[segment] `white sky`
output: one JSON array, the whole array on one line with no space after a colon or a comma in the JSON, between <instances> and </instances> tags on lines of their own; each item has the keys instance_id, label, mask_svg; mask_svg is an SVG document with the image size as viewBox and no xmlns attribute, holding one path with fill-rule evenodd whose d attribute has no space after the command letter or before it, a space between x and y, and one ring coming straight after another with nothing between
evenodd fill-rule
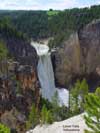
<instances>
[{"instance_id":1,"label":"white sky","mask_svg":"<svg viewBox=\"0 0 100 133\"><path fill-rule=\"evenodd\" d=\"M78 7L87 7L92 5L96 5L100 4L100 0L0 0L0 9L15 9L20 10L18 9L27 10L46 10L51 8L54 9L62 9L60 10L64 9Z\"/></svg>"}]
</instances>

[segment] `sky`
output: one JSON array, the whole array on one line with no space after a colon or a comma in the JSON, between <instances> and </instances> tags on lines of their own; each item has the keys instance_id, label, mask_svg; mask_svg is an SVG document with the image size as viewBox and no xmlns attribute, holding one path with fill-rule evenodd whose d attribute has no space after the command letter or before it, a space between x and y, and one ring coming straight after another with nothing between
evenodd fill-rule
<instances>
[{"instance_id":1,"label":"sky","mask_svg":"<svg viewBox=\"0 0 100 133\"><path fill-rule=\"evenodd\" d=\"M90 7L92 5L96 5L100 4L100 0L0 0L0 9L7 9L14 10L12 9L21 10L46 10L51 9L51 8L56 10L60 9L60 10L72 8L79 7L79 8L82 7Z\"/></svg>"}]
</instances>

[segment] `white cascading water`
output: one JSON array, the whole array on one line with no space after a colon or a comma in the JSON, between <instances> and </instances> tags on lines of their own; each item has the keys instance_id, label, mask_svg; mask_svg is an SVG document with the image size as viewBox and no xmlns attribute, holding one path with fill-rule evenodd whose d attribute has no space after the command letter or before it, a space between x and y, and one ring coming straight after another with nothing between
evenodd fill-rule
<instances>
[{"instance_id":1,"label":"white cascading water","mask_svg":"<svg viewBox=\"0 0 100 133\"><path fill-rule=\"evenodd\" d=\"M40 56L39 62L38 65L38 74L42 89L41 92L42 92L42 96L50 100L51 100L51 98L54 94L56 91L55 85L54 82L54 78L52 65L51 60L50 53L48 53L45 55Z\"/></svg>"},{"instance_id":2,"label":"white cascading water","mask_svg":"<svg viewBox=\"0 0 100 133\"><path fill-rule=\"evenodd\" d=\"M69 94L69 93L66 89L62 88L63 89L57 89L55 86L54 74L52 65L51 58L49 51L49 47L47 45L39 44L35 42L32 42L31 44L36 50L39 57L38 68L38 75L41 86L41 90L42 96L50 101L51 101L52 97L53 95L54 97L55 92L58 91L59 103L61 105L63 105L68 106Z\"/></svg>"}]
</instances>

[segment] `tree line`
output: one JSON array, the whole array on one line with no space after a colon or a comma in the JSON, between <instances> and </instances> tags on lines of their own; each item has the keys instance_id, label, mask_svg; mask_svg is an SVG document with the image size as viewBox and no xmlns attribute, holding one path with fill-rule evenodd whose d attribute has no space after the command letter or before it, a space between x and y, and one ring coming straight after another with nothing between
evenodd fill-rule
<instances>
[{"instance_id":1,"label":"tree line","mask_svg":"<svg viewBox=\"0 0 100 133\"><path fill-rule=\"evenodd\" d=\"M100 17L100 5L94 5L96 6L92 6L89 8L78 8L68 9L61 11L50 10L48 11L0 11L0 20L5 19L6 22L9 22L12 27L23 33L28 37L36 40L41 38L45 38L52 37L54 38L52 43L53 43L54 46L60 45L63 40L68 37L72 32L77 31L85 25L92 21L92 20L99 19Z\"/></svg>"}]
</instances>

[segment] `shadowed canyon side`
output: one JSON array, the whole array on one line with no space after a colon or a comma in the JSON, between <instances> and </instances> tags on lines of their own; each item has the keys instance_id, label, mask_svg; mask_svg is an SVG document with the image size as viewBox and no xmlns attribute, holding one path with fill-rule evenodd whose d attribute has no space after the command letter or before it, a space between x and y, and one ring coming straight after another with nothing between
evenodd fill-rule
<instances>
[{"instance_id":1,"label":"shadowed canyon side","mask_svg":"<svg viewBox=\"0 0 100 133\"><path fill-rule=\"evenodd\" d=\"M99 60L100 54L100 20L96 20L87 25L82 29L80 29L78 35L79 33L79 38L81 49L82 58L81 61L81 65L83 69L83 73L87 73L88 74L93 73L97 73L99 76L99 72L98 74L97 69L100 69L100 58Z\"/></svg>"},{"instance_id":2,"label":"shadowed canyon side","mask_svg":"<svg viewBox=\"0 0 100 133\"><path fill-rule=\"evenodd\" d=\"M16 127L22 125L24 126L25 124L27 114L29 111L32 105L33 101L35 101L35 105L37 109L38 108L40 95L39 94L39 88L37 74L37 69L38 57L36 51L30 44L26 39L20 38L17 36L12 32L13 35L11 35L9 27L8 30L7 28L8 32L4 32L5 30L0 27L0 38L5 46L7 47L8 54L10 54L10 57L6 57L5 61L4 61L0 67L0 70L2 70L1 67L5 69L7 71L3 72L0 71L0 122L6 125L10 128L12 129L12 128L16 129ZM18 132L20 132L19 129L18 127ZM17 30L16 33L17 35ZM1 42L0 44L1 46Z\"/></svg>"},{"instance_id":3,"label":"shadowed canyon side","mask_svg":"<svg viewBox=\"0 0 100 133\"><path fill-rule=\"evenodd\" d=\"M55 73L55 77L57 85L64 86L66 87L66 85L72 83L74 79L76 79L84 77L86 78L91 88L93 87L94 88L99 85L100 85L100 80L99 82L100 76L100 58L99 60L100 54L100 20L95 21L85 26L84 28L80 29L78 33L73 33L68 40L63 43L62 47L57 50L56 52L52 53L52 57L54 66Z\"/></svg>"}]
</instances>

